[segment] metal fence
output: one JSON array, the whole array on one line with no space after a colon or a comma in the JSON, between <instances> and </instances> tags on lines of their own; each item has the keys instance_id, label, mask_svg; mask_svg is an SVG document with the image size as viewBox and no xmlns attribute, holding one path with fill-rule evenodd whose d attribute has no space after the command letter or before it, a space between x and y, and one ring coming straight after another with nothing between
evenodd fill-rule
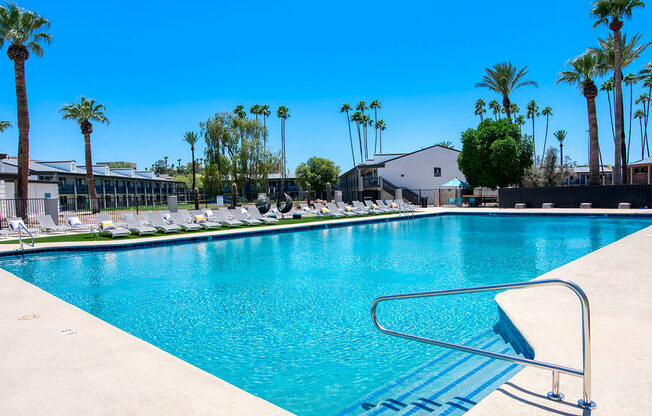
<instances>
[{"instance_id":1,"label":"metal fence","mask_svg":"<svg viewBox=\"0 0 652 416\"><path fill-rule=\"evenodd\" d=\"M596 186L536 187L524 188L500 188L499 193L499 208L513 208L516 203L522 203L531 208L540 208L543 203L553 203L556 208L579 208L581 203L591 203L593 208L617 208L619 203L630 203L632 208L645 208L652 207L652 185L598 185Z\"/></svg>"},{"instance_id":2,"label":"metal fence","mask_svg":"<svg viewBox=\"0 0 652 416\"><path fill-rule=\"evenodd\" d=\"M0 199L0 228L8 228L7 218L22 217L26 225L31 226L35 226L37 221L36 218L40 215L45 215L45 198L29 198L25 199Z\"/></svg>"}]
</instances>

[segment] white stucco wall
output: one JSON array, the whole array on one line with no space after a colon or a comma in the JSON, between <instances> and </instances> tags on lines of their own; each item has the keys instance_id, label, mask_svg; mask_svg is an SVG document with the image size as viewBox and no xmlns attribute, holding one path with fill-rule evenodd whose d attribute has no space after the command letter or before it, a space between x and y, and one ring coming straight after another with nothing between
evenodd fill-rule
<instances>
[{"instance_id":1,"label":"white stucco wall","mask_svg":"<svg viewBox=\"0 0 652 416\"><path fill-rule=\"evenodd\" d=\"M442 184L456 177L465 182L465 177L459 169L457 163L457 158L460 152L438 146L435 146L397 159L385 162L385 168L378 168L378 175L399 187L408 188L413 190L417 190L421 189L428 190L429 203L432 203L433 194L432 190L440 188ZM441 176L435 178L434 173L435 166L441 168Z\"/></svg>"}]
</instances>

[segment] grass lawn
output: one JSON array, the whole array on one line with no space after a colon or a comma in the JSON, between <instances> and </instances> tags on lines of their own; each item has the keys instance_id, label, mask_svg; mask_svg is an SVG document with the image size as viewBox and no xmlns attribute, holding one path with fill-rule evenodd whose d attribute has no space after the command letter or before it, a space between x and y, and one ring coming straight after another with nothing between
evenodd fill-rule
<instances>
[{"instance_id":1,"label":"grass lawn","mask_svg":"<svg viewBox=\"0 0 652 416\"><path fill-rule=\"evenodd\" d=\"M130 239L147 239L156 236L161 236L165 235L172 236L198 234L209 232L218 232L230 229L226 227L222 227L212 230L205 230L186 232L180 232L165 234L158 232L152 235L144 236L140 236L133 234L124 237L112 238L109 236L99 236L95 235L91 238L89 233L63 234L52 235L44 237L39 237L35 238L35 243L58 242L83 242L106 241L112 241ZM285 224L295 224L315 222L329 220L342 220L347 218L302 217L301 219L280 219L278 224L233 227L236 228L267 228ZM7 240L5 241L0 241L0 244L18 244L18 240ZM369 214L364 216L353 217L351 218L373 217L377 215Z\"/></svg>"}]
</instances>

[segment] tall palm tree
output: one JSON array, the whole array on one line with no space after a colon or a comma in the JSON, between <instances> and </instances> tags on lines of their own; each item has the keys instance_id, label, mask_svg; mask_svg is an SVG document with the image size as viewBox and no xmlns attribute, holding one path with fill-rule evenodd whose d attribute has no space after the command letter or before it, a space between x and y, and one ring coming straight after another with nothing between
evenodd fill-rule
<instances>
[{"instance_id":1,"label":"tall palm tree","mask_svg":"<svg viewBox=\"0 0 652 416\"><path fill-rule=\"evenodd\" d=\"M489 107L493 112L494 116L494 120L499 120L500 118L501 107L500 103L496 100L495 99L491 101L490 100Z\"/></svg>"},{"instance_id":2,"label":"tall palm tree","mask_svg":"<svg viewBox=\"0 0 652 416\"><path fill-rule=\"evenodd\" d=\"M611 95L613 91L614 87L613 82L613 78L610 78L602 84L600 89L601 91L605 91L607 94L608 103L610 115L610 119L612 132L612 135L615 141L615 130L613 117L612 110Z\"/></svg>"},{"instance_id":3,"label":"tall palm tree","mask_svg":"<svg viewBox=\"0 0 652 416\"><path fill-rule=\"evenodd\" d=\"M552 111L552 107L546 106L541 112L542 115L546 117L546 126L544 140L542 155L542 166L543 164L543 160L545 157L545 151L547 142L547 138L549 123L549 117L553 115Z\"/></svg>"},{"instance_id":4,"label":"tall palm tree","mask_svg":"<svg viewBox=\"0 0 652 416\"><path fill-rule=\"evenodd\" d=\"M386 123L381 119L375 124L375 128L379 131L379 145L380 149L379 149L381 154L383 153L382 146L382 133L386 128Z\"/></svg>"},{"instance_id":5,"label":"tall palm tree","mask_svg":"<svg viewBox=\"0 0 652 416\"><path fill-rule=\"evenodd\" d=\"M249 112L255 116L255 120L258 121L258 115L262 114L261 113L261 107L259 104L255 104L251 106Z\"/></svg>"},{"instance_id":6,"label":"tall palm tree","mask_svg":"<svg viewBox=\"0 0 652 416\"><path fill-rule=\"evenodd\" d=\"M368 156L368 152L367 129L367 125L368 119L366 116L365 112L368 108L364 101L360 101L356 106L356 111L360 111L362 119L361 119L360 123L363 127L363 134L364 156L365 154L364 160L366 160Z\"/></svg>"},{"instance_id":7,"label":"tall palm tree","mask_svg":"<svg viewBox=\"0 0 652 416\"><path fill-rule=\"evenodd\" d=\"M351 109L350 105L345 103L341 106L340 113L346 113L347 119L348 129L350 138L350 142L352 154L353 166L356 166L355 157L354 147L353 145L351 129L351 122L349 114L349 112Z\"/></svg>"},{"instance_id":8,"label":"tall palm tree","mask_svg":"<svg viewBox=\"0 0 652 416\"><path fill-rule=\"evenodd\" d=\"M281 148L282 158L281 165L282 163L282 176L285 187L286 167L286 158L285 135L285 123L286 119L290 117L289 110L286 106L279 106L277 110L277 116L281 121L281 138L282 144Z\"/></svg>"},{"instance_id":9,"label":"tall palm tree","mask_svg":"<svg viewBox=\"0 0 652 416\"><path fill-rule=\"evenodd\" d=\"M362 122L364 135L365 145L365 157L369 158L368 157L368 142L367 137L368 137L367 133L368 131L367 127L369 127L373 126L373 120L371 120L370 116L366 114L365 113L362 117Z\"/></svg>"},{"instance_id":10,"label":"tall palm tree","mask_svg":"<svg viewBox=\"0 0 652 416\"><path fill-rule=\"evenodd\" d=\"M267 137L268 133L266 127L266 119L271 115L271 111L268 104L267 106L266 104L260 106L260 113L263 118L264 139L264 146L266 146L267 142Z\"/></svg>"},{"instance_id":11,"label":"tall palm tree","mask_svg":"<svg viewBox=\"0 0 652 416\"><path fill-rule=\"evenodd\" d=\"M233 112L236 116L242 119L244 119L247 117L247 113L244 109L244 106L242 105L238 105L234 108Z\"/></svg>"},{"instance_id":12,"label":"tall palm tree","mask_svg":"<svg viewBox=\"0 0 652 416\"><path fill-rule=\"evenodd\" d=\"M190 145L191 149L192 176L192 187L195 203L195 209L198 210L199 208L198 194L195 193L196 185L196 169L195 158L194 154L195 146L199 138L199 135L192 131L189 131L184 134L183 139L186 142Z\"/></svg>"},{"instance_id":13,"label":"tall palm tree","mask_svg":"<svg viewBox=\"0 0 652 416\"><path fill-rule=\"evenodd\" d=\"M643 81L643 86L648 88L648 97L652 97L652 62L648 62L639 73ZM650 100L647 101L647 107L645 104L643 105L645 117L644 120L644 129L645 141L647 147L649 145L647 132L648 128L648 123L650 111ZM649 155L649 148L648 150L648 157Z\"/></svg>"},{"instance_id":14,"label":"tall palm tree","mask_svg":"<svg viewBox=\"0 0 652 416\"><path fill-rule=\"evenodd\" d=\"M648 157L649 155L649 143L647 133L647 124L649 117L649 111L651 99L650 95L646 94L641 94L635 101L636 105L641 104L644 113L645 133L645 145L647 149Z\"/></svg>"},{"instance_id":15,"label":"tall palm tree","mask_svg":"<svg viewBox=\"0 0 652 416\"><path fill-rule=\"evenodd\" d=\"M622 108L622 57L621 30L624 24L620 18L631 19L634 8L639 7L644 7L644 3L640 0L598 0L592 3L594 7L590 14L596 19L593 26L594 28L604 24L609 26L609 29L613 31L614 47L614 60L615 118L615 133L616 133L613 176L614 184L618 185L622 184L623 172L626 176L626 166L622 166L623 154L622 147L624 144L624 120ZM624 173L621 169L625 169Z\"/></svg>"},{"instance_id":16,"label":"tall palm tree","mask_svg":"<svg viewBox=\"0 0 652 416\"><path fill-rule=\"evenodd\" d=\"M623 78L623 82L630 87L629 120L629 124L627 140L627 146L626 161L629 165L629 160L631 141L632 122L633 116L633 101L634 103L633 94L633 86L641 79L636 75L631 73Z\"/></svg>"},{"instance_id":17,"label":"tall palm tree","mask_svg":"<svg viewBox=\"0 0 652 416\"><path fill-rule=\"evenodd\" d=\"M91 121L102 123L109 124L109 120L104 113L105 109L104 105L96 103L94 99L87 99L82 96L79 102L65 105L61 108L62 116L64 120L70 119L76 121L80 125L81 132L84 137L85 151L86 179L92 212L98 212L99 209L96 190L94 182L93 168L91 152L91 145L90 136L93 131L93 126Z\"/></svg>"},{"instance_id":18,"label":"tall palm tree","mask_svg":"<svg viewBox=\"0 0 652 416\"><path fill-rule=\"evenodd\" d=\"M515 103L511 103L510 106L510 113L516 118L520 112L520 110L519 106Z\"/></svg>"},{"instance_id":19,"label":"tall palm tree","mask_svg":"<svg viewBox=\"0 0 652 416\"><path fill-rule=\"evenodd\" d=\"M598 39L599 47L590 48L590 50L598 56L600 63L601 71L605 74L611 70L614 74L612 78L612 85L614 88L614 103L616 102L615 89L615 44L614 37L610 34L604 39ZM637 33L628 42L626 34L622 34L620 43L621 57L621 77L623 76L622 71L628 66L637 60L640 56L652 43L650 42L638 44L643 35ZM626 181L627 175L628 153L627 149L629 144L626 145L625 126L623 99L620 102L620 115L621 123L623 127L620 140L616 139L614 128L614 143L617 144L616 140L620 141L621 155L621 170L624 181ZM630 112L630 126L631 124L631 110Z\"/></svg>"},{"instance_id":20,"label":"tall palm tree","mask_svg":"<svg viewBox=\"0 0 652 416\"><path fill-rule=\"evenodd\" d=\"M589 170L590 168L589 181L590 185L600 185L599 160L599 150L597 116L595 102L599 90L592 79L600 75L599 61L595 54L588 51L570 61L570 70L560 72L559 76L556 83L565 83L579 86L587 101L587 108L590 140L589 145Z\"/></svg>"},{"instance_id":21,"label":"tall palm tree","mask_svg":"<svg viewBox=\"0 0 652 416\"><path fill-rule=\"evenodd\" d=\"M0 6L0 48L8 41L7 54L14 64L17 111L17 120L19 137L17 169L18 173L16 192L16 199L24 199L28 197L29 153L29 130L30 126L25 74L25 62L30 56L30 52L40 58L44 53L42 43L50 44L51 37L48 33L50 25L49 21L35 12L21 9L13 2L9 2L4 6ZM20 204L18 216L26 217L26 204Z\"/></svg>"},{"instance_id":22,"label":"tall palm tree","mask_svg":"<svg viewBox=\"0 0 652 416\"><path fill-rule=\"evenodd\" d=\"M11 125L9 121L0 121L0 133L4 132L7 128L11 127Z\"/></svg>"},{"instance_id":23,"label":"tall palm tree","mask_svg":"<svg viewBox=\"0 0 652 416\"><path fill-rule=\"evenodd\" d=\"M360 124L362 123L362 113L358 111L355 111L351 117L351 120L355 122L356 124L359 139L360 155L361 163L364 163L365 159L364 158L362 139L360 128Z\"/></svg>"},{"instance_id":24,"label":"tall palm tree","mask_svg":"<svg viewBox=\"0 0 652 416\"><path fill-rule=\"evenodd\" d=\"M645 143L644 137L643 126L643 121L645 117L645 115L644 110L638 109L634 114L634 119L638 119L639 121L640 130L641 144L641 159L644 159Z\"/></svg>"},{"instance_id":25,"label":"tall palm tree","mask_svg":"<svg viewBox=\"0 0 652 416\"><path fill-rule=\"evenodd\" d=\"M378 120L377 117L377 110L381 108L381 102L378 100L374 100L370 103L369 108L374 110L374 124L376 124ZM378 144L378 131L376 128L375 133L374 154L376 153Z\"/></svg>"},{"instance_id":26,"label":"tall palm tree","mask_svg":"<svg viewBox=\"0 0 652 416\"><path fill-rule=\"evenodd\" d=\"M476 87L487 88L501 95L503 100L503 108L505 109L507 118L511 120L511 115L509 94L520 87L527 86L533 86L538 87L537 82L530 80L523 80L528 73L526 66L519 70L511 62L495 64L492 68L485 68L486 75L482 77L482 81L476 84Z\"/></svg>"},{"instance_id":27,"label":"tall palm tree","mask_svg":"<svg viewBox=\"0 0 652 416\"><path fill-rule=\"evenodd\" d=\"M484 100L480 98L480 99L477 100L475 104L474 115L480 116L480 120L482 123L483 119L483 114L487 112L486 111L485 106L486 104Z\"/></svg>"},{"instance_id":28,"label":"tall palm tree","mask_svg":"<svg viewBox=\"0 0 652 416\"><path fill-rule=\"evenodd\" d=\"M531 100L526 107L527 112L526 115L528 119L532 119L532 139L535 158L536 156L535 132L535 118L540 116L539 109L538 105L536 104L535 100Z\"/></svg>"},{"instance_id":29,"label":"tall palm tree","mask_svg":"<svg viewBox=\"0 0 652 416\"><path fill-rule=\"evenodd\" d=\"M515 122L518 124L519 128L519 133L523 132L522 131L522 126L526 123L525 118L525 116L521 115L520 115L515 118Z\"/></svg>"},{"instance_id":30,"label":"tall palm tree","mask_svg":"<svg viewBox=\"0 0 652 416\"><path fill-rule=\"evenodd\" d=\"M567 133L565 130L558 130L553 133L553 134L558 141L559 141L560 153L560 165L563 165L563 160L564 162L563 155L563 141L565 140Z\"/></svg>"}]
</instances>

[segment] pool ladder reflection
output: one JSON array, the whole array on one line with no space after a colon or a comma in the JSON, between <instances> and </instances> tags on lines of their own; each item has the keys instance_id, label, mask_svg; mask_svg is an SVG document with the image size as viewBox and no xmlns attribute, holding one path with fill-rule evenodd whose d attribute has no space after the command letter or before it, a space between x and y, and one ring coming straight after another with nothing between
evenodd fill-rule
<instances>
[{"instance_id":1,"label":"pool ladder reflection","mask_svg":"<svg viewBox=\"0 0 652 416\"><path fill-rule=\"evenodd\" d=\"M586 409L596 409L596 403L591 400L591 358L590 323L590 310L588 298L583 290L574 282L558 279L532 281L436 291L383 296L378 298L373 302L371 310L372 318L374 324L380 332L389 335L469 353L512 362L538 368L552 370L552 389L548 394L549 399L559 401L565 397L559 390L559 374L563 373L583 378L583 397L578 402L579 406ZM573 291L580 299L582 315L582 339L583 361L582 370L522 357L518 357L471 347L413 335L387 329L378 323L376 310L379 303L393 300L434 297L439 296L528 288L536 286L551 286L558 285L566 287Z\"/></svg>"}]
</instances>

